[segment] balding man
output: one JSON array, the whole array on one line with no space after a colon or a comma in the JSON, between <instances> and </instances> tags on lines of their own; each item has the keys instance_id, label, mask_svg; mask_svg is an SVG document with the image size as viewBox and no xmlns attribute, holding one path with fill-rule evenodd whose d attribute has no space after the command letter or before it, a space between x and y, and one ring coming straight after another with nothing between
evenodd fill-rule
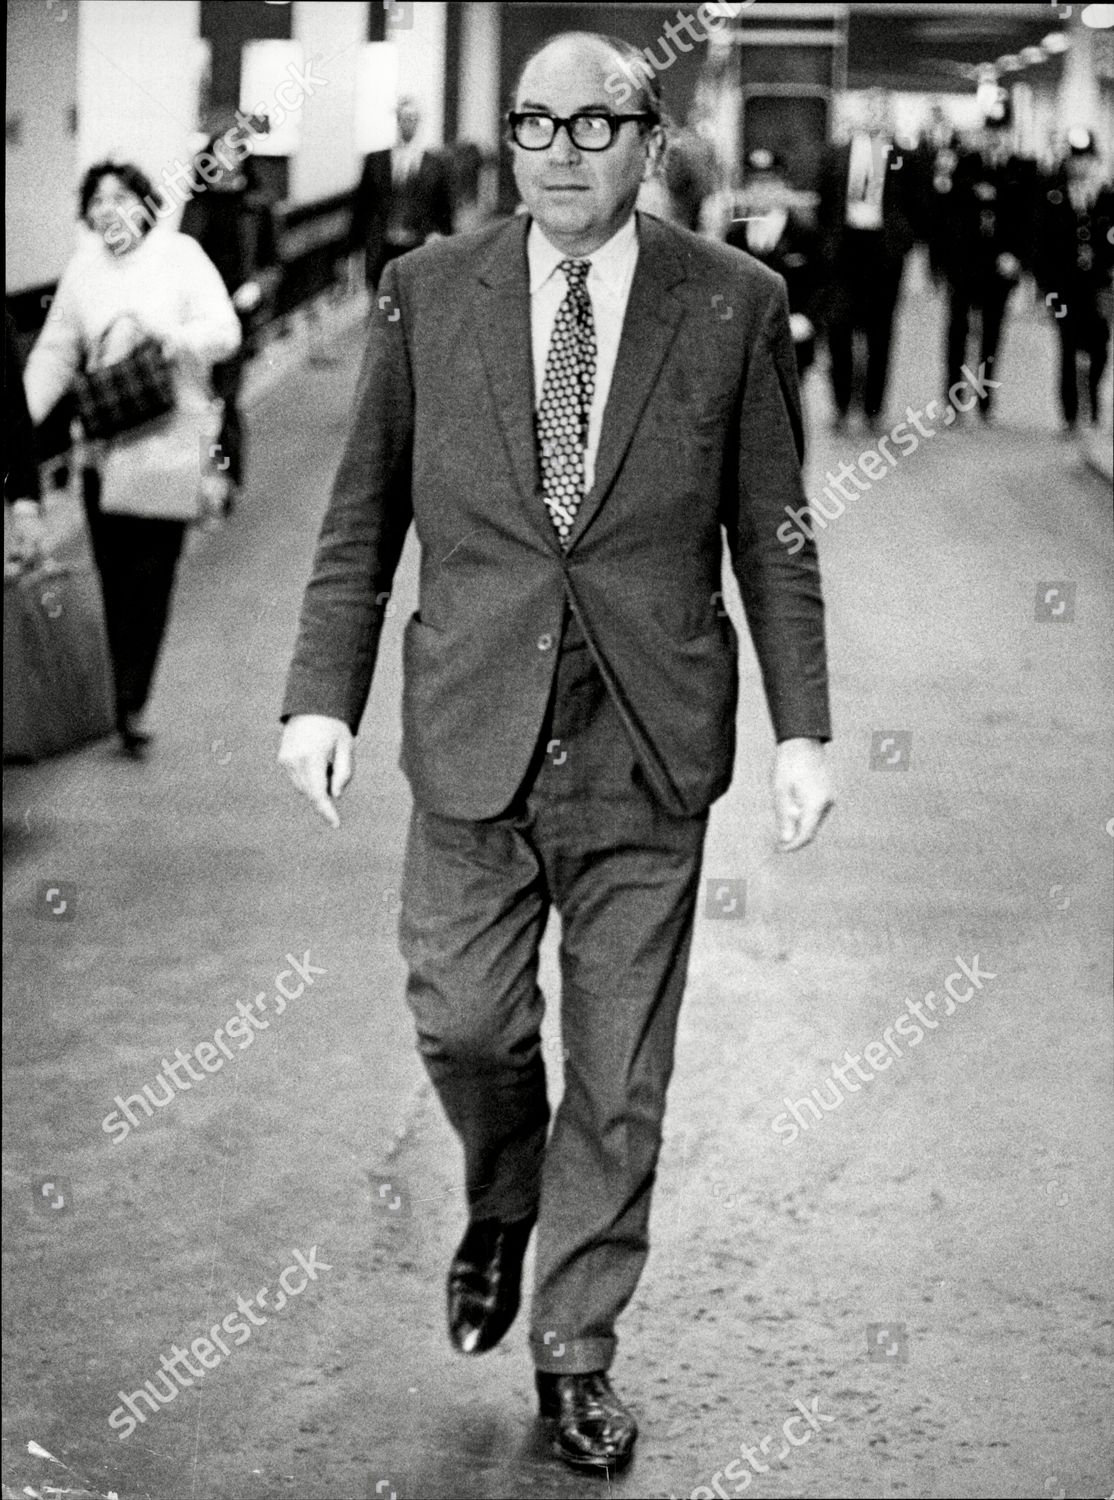
<instances>
[{"instance_id":1,"label":"balding man","mask_svg":"<svg viewBox=\"0 0 1114 1500\"><path fill-rule=\"evenodd\" d=\"M530 1339L541 1409L561 1458L606 1473L629 1459L638 1428L609 1382L617 1319L632 1297L647 1255L650 1200L690 943L708 808L730 785L737 690L737 638L719 605L725 536L763 676L775 737L774 798L782 850L808 844L832 801L822 748L829 735L822 598L812 541L792 553L776 538L786 508L802 505L800 407L784 283L745 254L634 212L635 196L663 150L659 90L643 69L621 113L612 106L614 76L637 56L626 43L579 32L554 38L526 62L507 124L524 215L402 256L385 271L347 447L321 531L286 695L281 763L327 822L352 773L353 739L368 695L387 595L411 523L421 544L420 607L405 627L402 763L415 796L403 875L400 933L422 1058L463 1148L470 1219L447 1282L450 1338L473 1355L496 1345L517 1313L522 1260L535 1222L538 1236ZM539 945L551 908L560 913L564 1095L551 1127L540 1038Z\"/></svg>"}]
</instances>

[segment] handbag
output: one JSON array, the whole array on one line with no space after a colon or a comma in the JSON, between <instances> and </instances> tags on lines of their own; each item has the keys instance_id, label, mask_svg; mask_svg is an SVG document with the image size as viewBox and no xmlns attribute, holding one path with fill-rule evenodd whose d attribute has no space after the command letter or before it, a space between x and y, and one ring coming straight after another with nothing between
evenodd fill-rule
<instances>
[{"instance_id":1,"label":"handbag","mask_svg":"<svg viewBox=\"0 0 1114 1500\"><path fill-rule=\"evenodd\" d=\"M86 436L89 440L106 440L131 432L171 412L175 405L175 387L173 365L163 352L160 342L140 329L143 336L122 359L103 365L98 363L109 334L121 319L116 319L101 333L83 372L78 378L75 391L78 416ZM139 324L129 313L125 317Z\"/></svg>"},{"instance_id":2,"label":"handbag","mask_svg":"<svg viewBox=\"0 0 1114 1500\"><path fill-rule=\"evenodd\" d=\"M115 723L114 690L99 583L87 555L67 564L49 560L4 576L3 723L3 758L27 761L66 751L112 733Z\"/></svg>"}]
</instances>

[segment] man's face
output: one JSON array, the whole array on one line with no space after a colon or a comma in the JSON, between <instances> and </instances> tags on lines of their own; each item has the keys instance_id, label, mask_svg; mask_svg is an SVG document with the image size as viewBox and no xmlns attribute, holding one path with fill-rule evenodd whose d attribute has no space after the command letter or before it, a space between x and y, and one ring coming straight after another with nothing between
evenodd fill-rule
<instances>
[{"instance_id":1,"label":"man's face","mask_svg":"<svg viewBox=\"0 0 1114 1500\"><path fill-rule=\"evenodd\" d=\"M639 188L659 148L660 131L643 136L636 121L621 125L611 146L606 151L586 152L573 145L566 129L559 130L548 148L531 152L511 143L515 181L524 204L552 244L570 256L589 255L612 236L631 215ZM636 94L621 110L615 108L604 81L615 74L621 60L602 42L567 39L550 45L529 64L517 92L515 109L566 117L578 112L635 113L639 107Z\"/></svg>"},{"instance_id":2,"label":"man's face","mask_svg":"<svg viewBox=\"0 0 1114 1500\"><path fill-rule=\"evenodd\" d=\"M399 137L402 142L408 144L415 136L420 119L420 113L414 105L404 104L397 109L397 120Z\"/></svg>"}]
</instances>

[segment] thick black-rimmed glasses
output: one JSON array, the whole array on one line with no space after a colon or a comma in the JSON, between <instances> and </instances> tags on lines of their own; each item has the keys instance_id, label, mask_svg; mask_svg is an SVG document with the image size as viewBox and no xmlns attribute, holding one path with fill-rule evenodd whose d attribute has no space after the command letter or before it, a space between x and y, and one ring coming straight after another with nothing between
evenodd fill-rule
<instances>
[{"instance_id":1,"label":"thick black-rimmed glasses","mask_svg":"<svg viewBox=\"0 0 1114 1500\"><path fill-rule=\"evenodd\" d=\"M551 146L560 128L564 127L572 144L578 149L590 152L607 150L613 143L623 122L650 121L656 123L656 117L648 112L626 114L580 113L564 118L528 111L510 111L506 117L512 139L522 149L532 151L544 150Z\"/></svg>"}]
</instances>

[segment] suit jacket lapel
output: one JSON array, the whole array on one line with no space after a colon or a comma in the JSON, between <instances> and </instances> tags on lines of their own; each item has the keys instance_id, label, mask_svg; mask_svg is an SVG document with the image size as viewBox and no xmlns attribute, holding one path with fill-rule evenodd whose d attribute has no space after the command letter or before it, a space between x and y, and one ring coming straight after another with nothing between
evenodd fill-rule
<instances>
[{"instance_id":1,"label":"suit jacket lapel","mask_svg":"<svg viewBox=\"0 0 1114 1500\"><path fill-rule=\"evenodd\" d=\"M578 512L569 539L569 548L573 548L611 489L684 312L684 304L670 289L686 277L684 262L671 243L668 231L658 220L638 213L639 252L603 421L593 485Z\"/></svg>"},{"instance_id":2,"label":"suit jacket lapel","mask_svg":"<svg viewBox=\"0 0 1114 1500\"><path fill-rule=\"evenodd\" d=\"M534 378L531 341L531 314L525 242L530 220L524 213L511 221L498 239L479 274L480 290L477 302L477 328L481 354L506 447L526 508L547 543L559 552L561 547L543 500L534 421Z\"/></svg>"}]
</instances>

